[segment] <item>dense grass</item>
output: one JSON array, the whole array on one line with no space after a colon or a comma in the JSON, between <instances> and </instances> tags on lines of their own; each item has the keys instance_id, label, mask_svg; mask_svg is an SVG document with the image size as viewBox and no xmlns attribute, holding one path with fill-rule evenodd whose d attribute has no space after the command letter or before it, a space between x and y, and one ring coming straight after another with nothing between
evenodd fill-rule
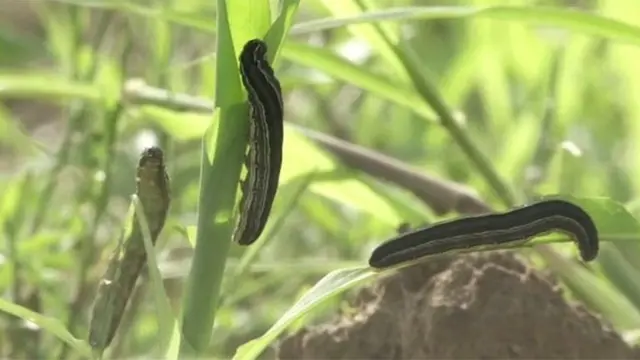
<instances>
[{"instance_id":1,"label":"dense grass","mask_svg":"<svg viewBox=\"0 0 640 360\"><path fill-rule=\"evenodd\" d=\"M107 358L138 355L175 357L178 353L242 359L258 357L280 334L336 313L345 292L378 277L365 264L372 247L395 233L400 222L416 225L476 212L478 207L502 210L548 195L573 199L592 213L602 237L600 258L587 265L578 262L574 246L559 234L540 238L537 246L522 250L537 264L555 272L574 296L608 319L624 335L640 330L640 250L638 221L640 110L640 27L632 25L640 7L634 0L603 0L576 10L548 0L542 8L527 0L511 1L509 6L492 6L486 1L459 1L456 6L436 6L428 1L321 0L179 1L59 1L32 2L25 6L40 29L24 29L3 19L0 29L0 162L3 166L0 189L0 311L0 355L12 358L89 357L87 318L98 283L122 229L135 184L135 166L141 147L156 143L165 150L172 181L172 203L169 219L158 243L150 277L145 272ZM275 207L264 235L255 245L245 249L230 242L247 126L247 110L235 60L244 42L255 37L265 38L286 96L284 163ZM335 145L336 138L353 153L354 144L377 151L368 157L350 158ZM33 130L43 125L55 129L42 135ZM408 171L418 171L417 181L408 183Z\"/></svg>"}]
</instances>

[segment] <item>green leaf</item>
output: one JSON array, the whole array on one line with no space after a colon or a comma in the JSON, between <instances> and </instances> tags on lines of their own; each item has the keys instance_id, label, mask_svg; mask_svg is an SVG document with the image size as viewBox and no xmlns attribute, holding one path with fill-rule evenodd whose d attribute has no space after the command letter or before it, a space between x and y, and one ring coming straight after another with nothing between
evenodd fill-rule
<instances>
[{"instance_id":1,"label":"green leaf","mask_svg":"<svg viewBox=\"0 0 640 360\"><path fill-rule=\"evenodd\" d=\"M405 68L390 44L384 37L388 37L396 40L398 37L397 31L392 31L387 27L385 27L378 23L364 24L360 26L349 26L349 24L344 24L341 26L346 26L348 31L357 38L365 39L384 60L388 65L394 77L398 77L404 81L408 79L408 75ZM366 2L362 0L343 0L341 1L321 0L327 10L337 18L347 16L359 17L364 15L363 12L367 10L363 4ZM371 6L369 1L367 1L367 6Z\"/></svg>"},{"instance_id":2,"label":"green leaf","mask_svg":"<svg viewBox=\"0 0 640 360\"><path fill-rule=\"evenodd\" d=\"M283 56L291 61L323 72L337 79L350 83L396 104L407 107L428 121L435 121L433 111L422 101L409 84L372 72L369 68L361 66L345 59L326 49L306 45L288 40L283 49Z\"/></svg>"},{"instance_id":3,"label":"green leaf","mask_svg":"<svg viewBox=\"0 0 640 360\"><path fill-rule=\"evenodd\" d=\"M95 101L99 100L101 97L99 89L91 84L85 84L77 82L47 73L33 74L7 74L5 70L0 72L0 98L12 98L48 100L68 100L79 99Z\"/></svg>"},{"instance_id":4,"label":"green leaf","mask_svg":"<svg viewBox=\"0 0 640 360\"><path fill-rule=\"evenodd\" d=\"M10 302L0 298L0 311L13 315L22 319L33 323L39 327L55 336L66 343L79 354L85 357L92 357L92 352L91 348L87 342L76 338L67 330L62 322L57 319L39 314L19 305Z\"/></svg>"},{"instance_id":5,"label":"green leaf","mask_svg":"<svg viewBox=\"0 0 640 360\"><path fill-rule=\"evenodd\" d=\"M598 261L605 276L620 292L626 296L636 309L640 309L640 272L635 267L631 265L618 249L612 243L605 243L601 245Z\"/></svg>"},{"instance_id":6,"label":"green leaf","mask_svg":"<svg viewBox=\"0 0 640 360\"><path fill-rule=\"evenodd\" d=\"M201 138L206 131L211 125L211 116L207 116L203 115L186 113L179 113L159 107L146 105L140 107L136 113L140 119L148 120L158 125L165 131L170 134L178 140L186 141Z\"/></svg>"},{"instance_id":7,"label":"green leaf","mask_svg":"<svg viewBox=\"0 0 640 360\"><path fill-rule=\"evenodd\" d=\"M613 285L606 280L589 271L581 265L563 258L549 251L545 256L544 260L547 265L578 298L592 308L598 311L619 330L628 330L640 328L640 313L627 298L618 292Z\"/></svg>"},{"instance_id":8,"label":"green leaf","mask_svg":"<svg viewBox=\"0 0 640 360\"><path fill-rule=\"evenodd\" d=\"M156 255L149 228L142 206L136 195L133 202L136 207L136 215L143 233L143 241L147 258L147 268L151 282L151 288L156 307L156 314L158 321L158 327L159 331L157 345L157 355L168 360L178 358L181 340L181 335L177 319L174 315L172 308L164 288L160 271L155 257Z\"/></svg>"},{"instance_id":9,"label":"green leaf","mask_svg":"<svg viewBox=\"0 0 640 360\"><path fill-rule=\"evenodd\" d=\"M553 7L511 6L489 6L481 7L459 6L439 6L435 7L414 7L390 8L337 19L333 18L323 19L299 24L292 29L292 34L301 34L343 27L349 25L359 24L382 21L405 21L411 19L419 20L436 19L454 19L470 17L513 21L555 26L614 40L640 44L640 27L595 14L577 10Z\"/></svg>"},{"instance_id":10,"label":"green leaf","mask_svg":"<svg viewBox=\"0 0 640 360\"><path fill-rule=\"evenodd\" d=\"M333 297L347 290L374 278L376 274L367 267L352 268L336 270L328 274L318 282L314 287L309 290L268 330L260 337L242 345L237 350L233 358L235 360L251 360L255 359L285 330L295 321Z\"/></svg>"}]
</instances>

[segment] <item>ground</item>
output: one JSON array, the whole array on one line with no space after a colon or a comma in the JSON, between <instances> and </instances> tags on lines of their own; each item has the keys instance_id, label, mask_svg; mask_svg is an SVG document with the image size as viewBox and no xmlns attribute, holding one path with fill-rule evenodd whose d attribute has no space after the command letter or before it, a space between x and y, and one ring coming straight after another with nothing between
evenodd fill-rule
<instances>
[{"instance_id":1,"label":"ground","mask_svg":"<svg viewBox=\"0 0 640 360\"><path fill-rule=\"evenodd\" d=\"M356 309L330 323L306 329L283 340L277 350L279 359L427 359L431 358L518 359L640 359L640 349L630 348L603 320L580 305L568 302L557 282L548 275L533 269L511 252L489 252L445 258L404 269L358 294L352 304Z\"/></svg>"}]
</instances>

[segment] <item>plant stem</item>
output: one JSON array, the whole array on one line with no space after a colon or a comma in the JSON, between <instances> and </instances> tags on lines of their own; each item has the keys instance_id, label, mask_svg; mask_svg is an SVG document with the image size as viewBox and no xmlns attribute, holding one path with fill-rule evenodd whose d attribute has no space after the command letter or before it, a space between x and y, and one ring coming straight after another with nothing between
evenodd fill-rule
<instances>
[{"instance_id":1,"label":"plant stem","mask_svg":"<svg viewBox=\"0 0 640 360\"><path fill-rule=\"evenodd\" d=\"M244 97L238 76L230 76L230 71L238 75L237 61L234 54L227 11L227 0L217 0L217 23L218 29L216 69L216 95L217 119L213 119L212 125L203 137L201 167L201 177L195 250L184 296L181 353L200 355L207 350L212 333L227 256L231 243L231 235L233 223L233 212L237 189L248 139L248 105L243 101Z\"/></svg>"}]
</instances>

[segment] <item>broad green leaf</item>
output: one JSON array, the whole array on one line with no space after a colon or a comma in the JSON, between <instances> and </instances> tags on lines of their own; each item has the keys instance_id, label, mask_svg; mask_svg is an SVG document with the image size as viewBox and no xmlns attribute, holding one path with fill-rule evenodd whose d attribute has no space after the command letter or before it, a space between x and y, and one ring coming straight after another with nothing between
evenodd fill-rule
<instances>
[{"instance_id":1,"label":"broad green leaf","mask_svg":"<svg viewBox=\"0 0 640 360\"><path fill-rule=\"evenodd\" d=\"M269 29L271 22L271 18L270 5L268 0L251 0L247 1L231 1L227 3L227 8L229 15L229 25L232 33L233 41L233 45L238 55L247 41L254 38L259 38L263 39Z\"/></svg>"},{"instance_id":2,"label":"broad green leaf","mask_svg":"<svg viewBox=\"0 0 640 360\"><path fill-rule=\"evenodd\" d=\"M240 81L236 53L233 42L245 36L241 30L230 28L230 23L235 23L244 16L236 11L230 12L227 7L228 1L218 0L217 5L218 20L216 70L216 110L211 129L217 129L205 132L202 145L200 192L199 196L196 241L193 258L183 298L182 331L184 337L181 350L181 356L191 356L200 355L208 348L218 307L219 293L231 240L234 203L247 141L248 129L248 108L244 101L244 96ZM256 21L267 14L255 13Z\"/></svg>"},{"instance_id":3,"label":"broad green leaf","mask_svg":"<svg viewBox=\"0 0 640 360\"><path fill-rule=\"evenodd\" d=\"M298 8L300 0L285 0L278 3L281 5L281 11L279 15L276 19L265 38L265 40L270 47L276 51L270 53L268 58L276 68L279 61L279 55L286 37L292 27L294 18Z\"/></svg>"}]
</instances>

